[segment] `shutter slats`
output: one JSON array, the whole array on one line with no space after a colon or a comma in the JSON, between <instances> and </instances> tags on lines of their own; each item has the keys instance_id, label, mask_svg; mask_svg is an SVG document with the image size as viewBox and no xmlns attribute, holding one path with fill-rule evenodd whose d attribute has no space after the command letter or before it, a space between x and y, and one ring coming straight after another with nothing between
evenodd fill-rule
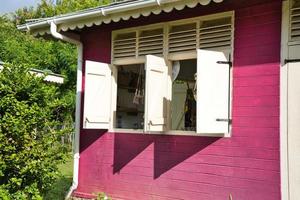
<instances>
[{"instance_id":1,"label":"shutter slats","mask_svg":"<svg viewBox=\"0 0 300 200\"><path fill-rule=\"evenodd\" d=\"M116 47L130 46L128 45L132 46L135 46L135 42L127 42L125 43L116 43L115 42L114 47L118 48Z\"/></svg>"},{"instance_id":2,"label":"shutter slats","mask_svg":"<svg viewBox=\"0 0 300 200\"><path fill-rule=\"evenodd\" d=\"M300 15L300 13L296 14L294 14L293 17L299 17Z\"/></svg>"},{"instance_id":3,"label":"shutter slats","mask_svg":"<svg viewBox=\"0 0 300 200\"><path fill-rule=\"evenodd\" d=\"M293 41L299 41L300 39L300 6L300 1L298 0L294 0L292 3L292 5L290 15L290 39Z\"/></svg>"},{"instance_id":4,"label":"shutter slats","mask_svg":"<svg viewBox=\"0 0 300 200\"><path fill-rule=\"evenodd\" d=\"M136 58L140 56L151 55L163 55L165 47L169 53L184 53L194 51L198 48L211 49L226 49L231 48L233 32L232 17L228 16L226 17L207 20L194 21L184 24L169 24L168 31L163 26L151 29L147 28L143 29L138 29L128 33L122 33L115 35L113 43L113 59ZM300 37L300 8L296 8L293 20L293 25L292 29L294 37ZM168 39L166 47L165 35L166 30L168 35L166 35Z\"/></svg>"},{"instance_id":5,"label":"shutter slats","mask_svg":"<svg viewBox=\"0 0 300 200\"><path fill-rule=\"evenodd\" d=\"M216 19L212 20L204 21L201 23L199 31L200 31L199 42L199 47L202 49L222 49L231 48L232 40L232 29L231 18L222 18L220 19Z\"/></svg>"},{"instance_id":6,"label":"shutter slats","mask_svg":"<svg viewBox=\"0 0 300 200\"><path fill-rule=\"evenodd\" d=\"M145 39L154 38L158 38L156 37L161 38L163 37L163 34L155 34L157 35L152 35L140 37L139 38L141 41Z\"/></svg>"},{"instance_id":7,"label":"shutter slats","mask_svg":"<svg viewBox=\"0 0 300 200\"><path fill-rule=\"evenodd\" d=\"M161 52L163 51L159 50L154 51L156 50L152 50L150 51L144 51L140 52L141 57L142 56L149 55L158 55L163 53Z\"/></svg>"},{"instance_id":8,"label":"shutter slats","mask_svg":"<svg viewBox=\"0 0 300 200\"><path fill-rule=\"evenodd\" d=\"M223 38L227 37L231 38L232 37L231 33L227 33L229 34L215 34L203 36L199 39L203 41L206 40L208 40L216 38L220 38L225 37Z\"/></svg>"},{"instance_id":9,"label":"shutter slats","mask_svg":"<svg viewBox=\"0 0 300 200\"><path fill-rule=\"evenodd\" d=\"M299 23L300 21L300 17L293 17L292 20L292 24ZM292 27L293 27L293 26L292 25Z\"/></svg>"},{"instance_id":10,"label":"shutter slats","mask_svg":"<svg viewBox=\"0 0 300 200\"><path fill-rule=\"evenodd\" d=\"M194 41L194 38L184 38L182 39L181 39L169 41L169 45L180 43L185 42L189 42Z\"/></svg>"},{"instance_id":11,"label":"shutter slats","mask_svg":"<svg viewBox=\"0 0 300 200\"><path fill-rule=\"evenodd\" d=\"M215 48L213 49L218 48L226 47L230 46L231 42L221 42L217 43L213 43L202 45L200 45L200 49L208 49Z\"/></svg>"},{"instance_id":12,"label":"shutter slats","mask_svg":"<svg viewBox=\"0 0 300 200\"><path fill-rule=\"evenodd\" d=\"M189 23L191 24L177 25L173 26L170 28L169 37L169 52L172 53L177 53L181 51L187 51L196 50L197 43L197 39L196 23Z\"/></svg>"},{"instance_id":13,"label":"shutter slats","mask_svg":"<svg viewBox=\"0 0 300 200\"><path fill-rule=\"evenodd\" d=\"M295 24L291 29L293 30L297 30L300 29L300 23Z\"/></svg>"},{"instance_id":14,"label":"shutter slats","mask_svg":"<svg viewBox=\"0 0 300 200\"><path fill-rule=\"evenodd\" d=\"M231 27L231 23L227 23L229 24L217 25L213 27L215 28L220 28L227 27ZM212 28L210 27L205 27L207 28L204 27L200 29L204 31L205 30L209 30Z\"/></svg>"},{"instance_id":15,"label":"shutter slats","mask_svg":"<svg viewBox=\"0 0 300 200\"><path fill-rule=\"evenodd\" d=\"M299 11L300 9L300 7L294 7L296 8L292 8L291 11ZM296 0L295 2L297 2Z\"/></svg>"},{"instance_id":16,"label":"shutter slats","mask_svg":"<svg viewBox=\"0 0 300 200\"><path fill-rule=\"evenodd\" d=\"M134 48L136 47L132 45L127 45L125 46L119 46L114 48L114 50L119 50L120 51Z\"/></svg>"},{"instance_id":17,"label":"shutter slats","mask_svg":"<svg viewBox=\"0 0 300 200\"><path fill-rule=\"evenodd\" d=\"M186 38L195 39L196 37L196 31L193 33L188 34L176 35L175 37L175 35L169 38L171 39L168 40L173 41L177 41L177 39Z\"/></svg>"},{"instance_id":18,"label":"shutter slats","mask_svg":"<svg viewBox=\"0 0 300 200\"><path fill-rule=\"evenodd\" d=\"M192 47L196 48L195 42L193 41L189 41L191 42L187 42L181 43L183 42L172 44L169 45L170 48L184 46L194 46Z\"/></svg>"},{"instance_id":19,"label":"shutter slats","mask_svg":"<svg viewBox=\"0 0 300 200\"><path fill-rule=\"evenodd\" d=\"M203 35L203 36L211 34L222 34L226 33L231 32L231 28L221 29L215 29L215 31L212 27L212 30L208 31L209 30L203 31L200 29L200 36Z\"/></svg>"},{"instance_id":20,"label":"shutter slats","mask_svg":"<svg viewBox=\"0 0 300 200\"><path fill-rule=\"evenodd\" d=\"M122 49L115 51L115 55L122 55L123 54L124 55L128 54L132 55L130 54L135 54L135 52L131 52L131 51L125 48L126 49Z\"/></svg>"},{"instance_id":21,"label":"shutter slats","mask_svg":"<svg viewBox=\"0 0 300 200\"><path fill-rule=\"evenodd\" d=\"M201 44L204 44L214 42L227 41L231 41L231 35L226 35L223 37L212 37L204 38L200 38Z\"/></svg>"},{"instance_id":22,"label":"shutter slats","mask_svg":"<svg viewBox=\"0 0 300 200\"><path fill-rule=\"evenodd\" d=\"M169 52L172 53L184 51L195 50L195 47L188 46L186 47L178 47L170 49Z\"/></svg>"},{"instance_id":23,"label":"shutter slats","mask_svg":"<svg viewBox=\"0 0 300 200\"><path fill-rule=\"evenodd\" d=\"M140 33L139 38L138 55L140 56L144 56L148 54L163 54L163 28L158 28L156 29L146 30L142 30Z\"/></svg>"},{"instance_id":24,"label":"shutter slats","mask_svg":"<svg viewBox=\"0 0 300 200\"><path fill-rule=\"evenodd\" d=\"M140 50L138 51L144 51L159 50L163 50L161 49L163 48L156 45L151 46L153 45L148 45L150 46L146 46L138 49Z\"/></svg>"},{"instance_id":25,"label":"shutter slats","mask_svg":"<svg viewBox=\"0 0 300 200\"><path fill-rule=\"evenodd\" d=\"M113 54L114 58L123 58L135 56L136 38L136 34L135 32L131 32L129 33L125 33L117 35L113 42Z\"/></svg>"},{"instance_id":26,"label":"shutter slats","mask_svg":"<svg viewBox=\"0 0 300 200\"><path fill-rule=\"evenodd\" d=\"M119 58L130 57L134 57L135 55L135 53L125 53L121 52L119 53L115 53L115 58ZM126 52L125 50L124 52Z\"/></svg>"},{"instance_id":27,"label":"shutter slats","mask_svg":"<svg viewBox=\"0 0 300 200\"><path fill-rule=\"evenodd\" d=\"M183 34L195 33L196 31L194 29L190 30L178 31L169 33L169 36L171 36Z\"/></svg>"},{"instance_id":28,"label":"shutter slats","mask_svg":"<svg viewBox=\"0 0 300 200\"><path fill-rule=\"evenodd\" d=\"M156 46L156 47L161 43L159 42L149 42L151 43L142 44L139 46L141 50L143 47L147 47ZM161 46L161 48L162 48L162 47Z\"/></svg>"},{"instance_id":29,"label":"shutter slats","mask_svg":"<svg viewBox=\"0 0 300 200\"><path fill-rule=\"evenodd\" d=\"M135 44L129 43L127 44L122 44L114 45L114 49L120 49L125 48L130 46L131 47L135 47Z\"/></svg>"},{"instance_id":30,"label":"shutter slats","mask_svg":"<svg viewBox=\"0 0 300 200\"><path fill-rule=\"evenodd\" d=\"M135 42L135 38L130 38L126 39L117 39L116 38L115 43L119 43L130 42Z\"/></svg>"},{"instance_id":31,"label":"shutter slats","mask_svg":"<svg viewBox=\"0 0 300 200\"><path fill-rule=\"evenodd\" d=\"M141 41L139 42L139 46L146 45L148 45L148 43L155 43L153 42L161 44L163 41L163 39L161 38L156 38L154 39Z\"/></svg>"}]
</instances>

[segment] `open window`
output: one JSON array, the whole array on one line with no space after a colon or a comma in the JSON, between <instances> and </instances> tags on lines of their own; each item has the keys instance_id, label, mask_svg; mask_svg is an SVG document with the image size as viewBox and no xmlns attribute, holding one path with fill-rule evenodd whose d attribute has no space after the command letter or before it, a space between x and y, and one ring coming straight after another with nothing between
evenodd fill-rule
<instances>
[{"instance_id":1,"label":"open window","mask_svg":"<svg viewBox=\"0 0 300 200\"><path fill-rule=\"evenodd\" d=\"M206 50L200 49L197 54L197 59L181 60L172 62L172 91L171 114L171 129L178 131L192 131L198 134L207 135L223 135L229 133L230 115L230 69L231 63L227 52Z\"/></svg>"},{"instance_id":2,"label":"open window","mask_svg":"<svg viewBox=\"0 0 300 200\"><path fill-rule=\"evenodd\" d=\"M152 55L147 55L146 58L145 64L123 65L117 67L118 71L117 84L117 93L116 116L115 128L120 129L132 129L143 130L147 132L156 131L165 131L167 128L167 106L169 101L167 96L168 92L168 67L165 62L164 58Z\"/></svg>"},{"instance_id":3,"label":"open window","mask_svg":"<svg viewBox=\"0 0 300 200\"><path fill-rule=\"evenodd\" d=\"M115 128L122 129L144 129L144 117L145 81L145 75L144 64L137 64L135 65L126 65L118 66L117 91L117 100L116 117Z\"/></svg>"},{"instance_id":4,"label":"open window","mask_svg":"<svg viewBox=\"0 0 300 200\"><path fill-rule=\"evenodd\" d=\"M197 59L190 59L188 60L173 61L172 66L172 92L171 115L171 130L190 131L196 131L196 88Z\"/></svg>"},{"instance_id":5,"label":"open window","mask_svg":"<svg viewBox=\"0 0 300 200\"><path fill-rule=\"evenodd\" d=\"M114 128L123 129L136 129L140 131L149 132L177 131L176 135L182 132L189 132L184 134L213 136L228 135L231 121L230 116L231 75L230 70L231 63L229 58L233 48L233 11L213 16L206 16L170 22L148 26L138 27L114 31L112 37L112 64L117 65L117 69L114 93L113 102ZM115 105L114 99L117 99Z\"/></svg>"}]
</instances>

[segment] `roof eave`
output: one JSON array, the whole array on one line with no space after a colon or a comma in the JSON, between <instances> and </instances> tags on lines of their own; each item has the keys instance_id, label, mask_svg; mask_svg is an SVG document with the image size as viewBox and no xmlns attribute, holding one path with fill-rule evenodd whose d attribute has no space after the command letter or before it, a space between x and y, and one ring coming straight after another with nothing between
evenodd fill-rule
<instances>
[{"instance_id":1,"label":"roof eave","mask_svg":"<svg viewBox=\"0 0 300 200\"><path fill-rule=\"evenodd\" d=\"M134 3L121 5L122 6L113 6L111 7L109 6L93 10L94 11L86 12L76 12L69 14L54 17L50 18L47 18L47 20L43 20L41 21L28 23L17 26L18 30L25 31L42 28L49 27L50 27L50 22L53 21L57 24L66 23L66 22L75 21L79 19L81 19L100 16L104 16L110 14L137 9L139 9L150 6L157 5L158 0L151 0L147 1L138 1ZM162 0L160 1L166 1L170 2L170 0ZM172 1L178 1L176 0L171 0Z\"/></svg>"},{"instance_id":2,"label":"roof eave","mask_svg":"<svg viewBox=\"0 0 300 200\"><path fill-rule=\"evenodd\" d=\"M91 18L103 17L104 18L115 15L119 15L126 12L131 12L135 10L140 10L147 8L153 8L153 6L162 7L163 5L184 4L182 5L188 4L185 2L193 3L191 4L195 5L199 3L202 5L207 5L212 1L216 3L222 2L224 0L191 0L187 1L175 0L139 0L135 1L131 1L118 4L114 4L107 6L90 9L85 10L68 14L57 16L39 20L41 21L32 22L17 26L18 29L22 31L28 31L37 32L38 35L41 31L45 33L45 29L50 29L50 23L53 22L58 25L66 24L69 23L73 23L77 21L83 20L87 20Z\"/></svg>"}]
</instances>

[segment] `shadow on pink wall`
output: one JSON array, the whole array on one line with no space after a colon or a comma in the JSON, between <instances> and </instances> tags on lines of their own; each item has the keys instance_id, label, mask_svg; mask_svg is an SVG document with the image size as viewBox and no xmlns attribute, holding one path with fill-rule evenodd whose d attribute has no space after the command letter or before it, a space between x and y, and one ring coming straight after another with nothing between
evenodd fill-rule
<instances>
[{"instance_id":1,"label":"shadow on pink wall","mask_svg":"<svg viewBox=\"0 0 300 200\"><path fill-rule=\"evenodd\" d=\"M164 136L156 138L154 142L154 179L159 178L163 174L174 167L187 159L203 150L221 138L196 137L182 136Z\"/></svg>"},{"instance_id":2,"label":"shadow on pink wall","mask_svg":"<svg viewBox=\"0 0 300 200\"><path fill-rule=\"evenodd\" d=\"M80 154L81 154L87 149L100 138L106 133L107 133L107 130L103 130L93 129L86 130L82 129L81 131L80 138Z\"/></svg>"},{"instance_id":3,"label":"shadow on pink wall","mask_svg":"<svg viewBox=\"0 0 300 200\"><path fill-rule=\"evenodd\" d=\"M116 133L114 139L114 147L113 170L113 174L118 173L130 162L140 154L144 151L148 151L145 149L154 143L154 163L153 170L154 168L153 176L154 179L158 178L163 174L174 167L195 154L196 154L221 138L206 138L200 137L178 136L170 136L146 135L130 134Z\"/></svg>"}]
</instances>

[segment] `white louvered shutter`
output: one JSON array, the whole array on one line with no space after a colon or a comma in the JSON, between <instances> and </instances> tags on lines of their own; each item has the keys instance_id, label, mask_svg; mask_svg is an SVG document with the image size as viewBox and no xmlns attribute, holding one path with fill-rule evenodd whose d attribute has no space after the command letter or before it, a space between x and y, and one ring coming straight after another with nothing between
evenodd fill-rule
<instances>
[{"instance_id":1,"label":"white louvered shutter","mask_svg":"<svg viewBox=\"0 0 300 200\"><path fill-rule=\"evenodd\" d=\"M139 41L138 48L138 54L139 56L152 55L163 55L163 39L164 41L163 32L163 28L156 28L158 29L154 29L141 31L138 40Z\"/></svg>"},{"instance_id":2,"label":"white louvered shutter","mask_svg":"<svg viewBox=\"0 0 300 200\"><path fill-rule=\"evenodd\" d=\"M159 57L151 55L146 55L146 85L145 92L146 90L145 101L145 131L162 131L166 130L167 116L168 90L167 86L168 80L167 78L168 74L168 68L165 62L164 58Z\"/></svg>"},{"instance_id":3,"label":"white louvered shutter","mask_svg":"<svg viewBox=\"0 0 300 200\"><path fill-rule=\"evenodd\" d=\"M300 0L293 0L292 2L290 14L290 37L291 41L299 41L300 39Z\"/></svg>"},{"instance_id":4,"label":"white louvered shutter","mask_svg":"<svg viewBox=\"0 0 300 200\"><path fill-rule=\"evenodd\" d=\"M125 33L119 34L114 38L113 43L113 55L114 59L126 58L135 57L136 55L136 32L131 32L129 33Z\"/></svg>"},{"instance_id":5,"label":"white louvered shutter","mask_svg":"<svg viewBox=\"0 0 300 200\"><path fill-rule=\"evenodd\" d=\"M110 116L111 100L111 69L109 64L91 61L86 61L85 70L85 79L84 102L84 118L83 127L87 129L108 129L109 127Z\"/></svg>"},{"instance_id":6,"label":"white louvered shutter","mask_svg":"<svg viewBox=\"0 0 300 200\"><path fill-rule=\"evenodd\" d=\"M223 52L219 52L206 50L198 50L197 53L197 133L202 134L224 134L229 132L229 110L230 78L230 68L229 64L218 64L217 61L228 61L228 60Z\"/></svg>"},{"instance_id":7,"label":"white louvered shutter","mask_svg":"<svg viewBox=\"0 0 300 200\"><path fill-rule=\"evenodd\" d=\"M196 49L197 41L196 37L197 33L196 28L196 23L190 23L192 24L176 25L175 25L170 28L169 37L169 53L180 53L190 51L195 51Z\"/></svg>"},{"instance_id":8,"label":"white louvered shutter","mask_svg":"<svg viewBox=\"0 0 300 200\"><path fill-rule=\"evenodd\" d=\"M232 19L231 17L227 17L225 18L216 19L212 20L202 21L200 26L199 35L199 45L200 49L218 50L226 50L231 48L232 44L232 38L233 33L232 24Z\"/></svg>"}]
</instances>

